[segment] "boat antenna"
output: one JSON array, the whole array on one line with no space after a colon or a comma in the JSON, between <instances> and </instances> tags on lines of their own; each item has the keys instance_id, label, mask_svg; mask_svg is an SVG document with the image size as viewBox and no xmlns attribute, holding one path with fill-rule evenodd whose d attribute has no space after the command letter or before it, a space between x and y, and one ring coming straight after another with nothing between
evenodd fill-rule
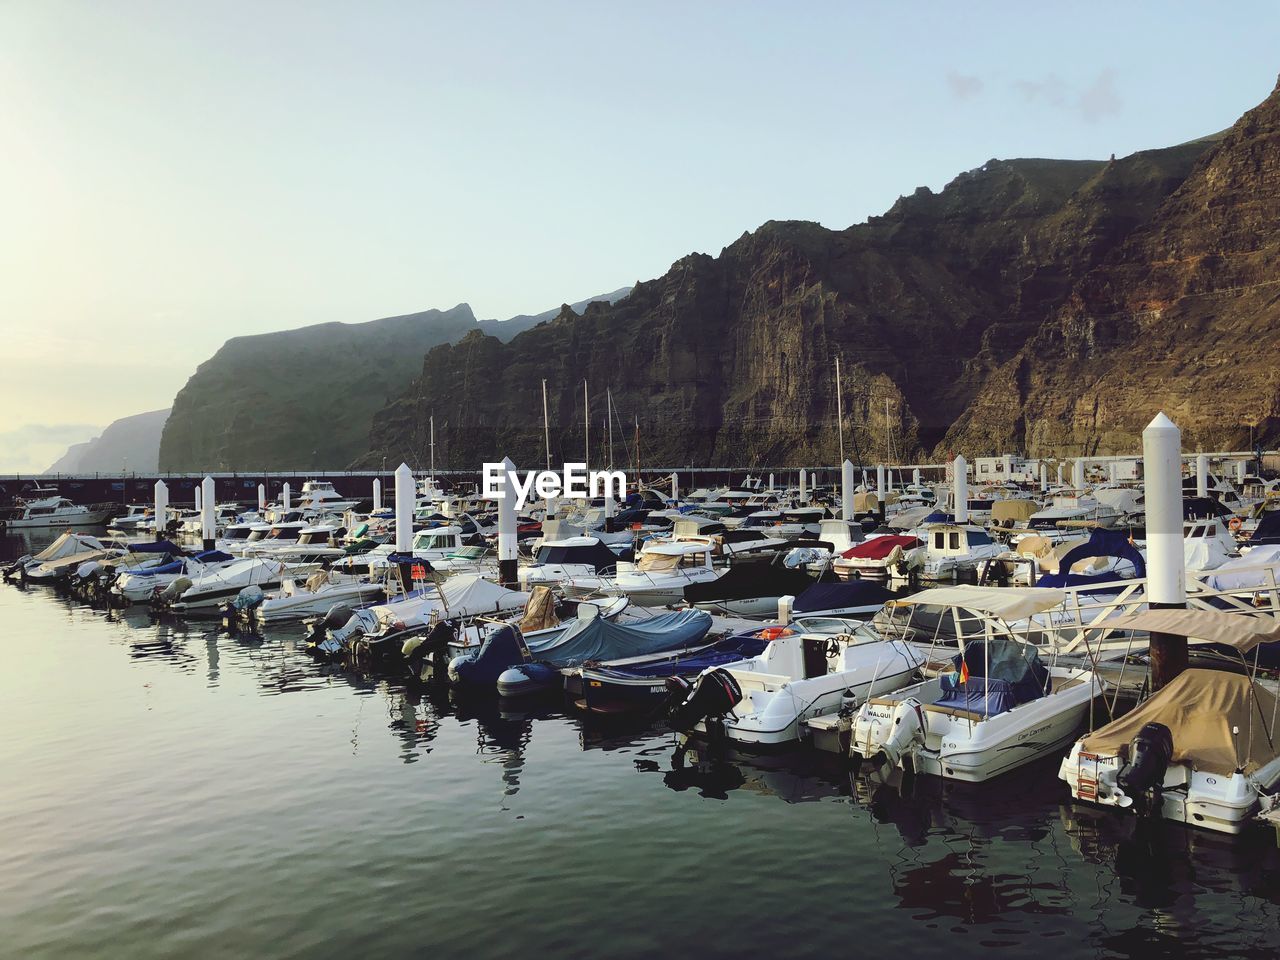
<instances>
[{"instance_id":1,"label":"boat antenna","mask_svg":"<svg viewBox=\"0 0 1280 960\"><path fill-rule=\"evenodd\" d=\"M590 459L590 448L589 435L590 415L589 406L588 383L584 377L583 384L584 414L584 463L589 469Z\"/></svg>"},{"instance_id":2,"label":"boat antenna","mask_svg":"<svg viewBox=\"0 0 1280 960\"><path fill-rule=\"evenodd\" d=\"M613 417L611 395L611 388L607 388L607 423L608 445L608 466L611 471L614 465L613 444Z\"/></svg>"}]
</instances>

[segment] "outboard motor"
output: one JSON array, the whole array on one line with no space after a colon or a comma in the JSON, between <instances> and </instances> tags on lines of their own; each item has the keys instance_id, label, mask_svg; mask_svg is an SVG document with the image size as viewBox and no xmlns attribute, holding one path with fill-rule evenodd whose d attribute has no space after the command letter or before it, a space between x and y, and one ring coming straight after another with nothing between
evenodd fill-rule
<instances>
[{"instance_id":1,"label":"outboard motor","mask_svg":"<svg viewBox=\"0 0 1280 960\"><path fill-rule=\"evenodd\" d=\"M1144 725L1130 743L1128 763L1117 775L1117 784L1124 793L1135 800L1135 811L1141 815L1158 814L1162 803L1162 786L1173 752L1173 740L1171 732L1167 726L1156 722L1151 722Z\"/></svg>"},{"instance_id":2,"label":"outboard motor","mask_svg":"<svg viewBox=\"0 0 1280 960\"><path fill-rule=\"evenodd\" d=\"M192 586L192 579L185 577L178 577L152 598L154 602L161 604L170 604L178 600L184 592Z\"/></svg>"},{"instance_id":3,"label":"outboard motor","mask_svg":"<svg viewBox=\"0 0 1280 960\"><path fill-rule=\"evenodd\" d=\"M684 681L688 691L681 699L677 699L682 691L680 687L668 681L668 715L669 725L677 731L690 732L701 720L725 716L742 700L743 694L740 685L730 672L722 668L717 668L701 674L691 687Z\"/></svg>"},{"instance_id":4,"label":"outboard motor","mask_svg":"<svg viewBox=\"0 0 1280 960\"><path fill-rule=\"evenodd\" d=\"M428 633L416 635L405 640L402 646L402 653L406 660L411 675L425 681L432 676L446 676L448 644L456 639L456 629L451 621L441 620L433 626Z\"/></svg>"}]
</instances>

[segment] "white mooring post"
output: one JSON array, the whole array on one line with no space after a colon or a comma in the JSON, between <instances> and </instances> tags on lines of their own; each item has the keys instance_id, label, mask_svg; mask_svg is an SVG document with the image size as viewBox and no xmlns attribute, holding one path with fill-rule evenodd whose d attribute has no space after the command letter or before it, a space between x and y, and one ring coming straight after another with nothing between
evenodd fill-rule
<instances>
[{"instance_id":1,"label":"white mooring post","mask_svg":"<svg viewBox=\"0 0 1280 960\"><path fill-rule=\"evenodd\" d=\"M154 524L155 536L157 540L163 539L168 521L168 493L167 486L161 479L154 484Z\"/></svg>"},{"instance_id":2,"label":"white mooring post","mask_svg":"<svg viewBox=\"0 0 1280 960\"><path fill-rule=\"evenodd\" d=\"M968 505L967 462L963 456L957 455L953 462L953 499L954 519L957 524L967 524L969 519Z\"/></svg>"},{"instance_id":3,"label":"white mooring post","mask_svg":"<svg viewBox=\"0 0 1280 960\"><path fill-rule=\"evenodd\" d=\"M841 499L842 509L842 519L849 524L854 518L855 476L854 466L850 460L846 459L842 465Z\"/></svg>"},{"instance_id":4,"label":"white mooring post","mask_svg":"<svg viewBox=\"0 0 1280 960\"><path fill-rule=\"evenodd\" d=\"M258 511L260 516L264 516L266 511L266 490L265 485L260 483L257 488L258 504Z\"/></svg>"},{"instance_id":5,"label":"white mooring post","mask_svg":"<svg viewBox=\"0 0 1280 960\"><path fill-rule=\"evenodd\" d=\"M196 514L202 513L202 489L201 484L197 483L194 489L194 506Z\"/></svg>"},{"instance_id":6,"label":"white mooring post","mask_svg":"<svg viewBox=\"0 0 1280 960\"><path fill-rule=\"evenodd\" d=\"M397 553L408 553L412 548L414 511L416 503L416 486L412 470L403 462L395 471L395 545Z\"/></svg>"},{"instance_id":7,"label":"white mooring post","mask_svg":"<svg viewBox=\"0 0 1280 960\"><path fill-rule=\"evenodd\" d=\"M885 520L887 507L887 473L885 465L877 465L876 471L877 481L877 493L879 516L882 522Z\"/></svg>"},{"instance_id":8,"label":"white mooring post","mask_svg":"<svg viewBox=\"0 0 1280 960\"><path fill-rule=\"evenodd\" d=\"M1059 486L1063 485L1064 477L1064 467L1063 462L1059 461L1056 468L1056 481Z\"/></svg>"},{"instance_id":9,"label":"white mooring post","mask_svg":"<svg viewBox=\"0 0 1280 960\"><path fill-rule=\"evenodd\" d=\"M1179 430L1163 412L1155 417L1143 432L1143 459L1147 546L1147 598L1150 609L1185 607L1186 593L1183 533L1181 437ZM1153 632L1150 639L1151 682L1153 690L1158 690L1178 676L1187 666L1187 639Z\"/></svg>"},{"instance_id":10,"label":"white mooring post","mask_svg":"<svg viewBox=\"0 0 1280 960\"><path fill-rule=\"evenodd\" d=\"M213 550L216 537L216 521L215 517L216 501L215 481L210 477L206 476L201 483L202 493L201 525L203 545L205 550Z\"/></svg>"},{"instance_id":11,"label":"white mooring post","mask_svg":"<svg viewBox=\"0 0 1280 960\"><path fill-rule=\"evenodd\" d=\"M501 585L514 588L518 585L517 564L518 537L516 501L515 491L511 489L508 477L513 476L516 468L510 458L503 459L502 495L498 505L498 543L499 581Z\"/></svg>"},{"instance_id":12,"label":"white mooring post","mask_svg":"<svg viewBox=\"0 0 1280 960\"><path fill-rule=\"evenodd\" d=\"M807 483L806 470L802 467L799 471L798 490L799 501L801 505L807 503Z\"/></svg>"},{"instance_id":13,"label":"white mooring post","mask_svg":"<svg viewBox=\"0 0 1280 960\"><path fill-rule=\"evenodd\" d=\"M1039 468L1039 473L1040 491L1043 493L1048 491L1048 470L1046 462L1041 461Z\"/></svg>"},{"instance_id":14,"label":"white mooring post","mask_svg":"<svg viewBox=\"0 0 1280 960\"><path fill-rule=\"evenodd\" d=\"M1196 459L1196 495L1200 498L1204 498L1208 496L1208 456L1201 452Z\"/></svg>"},{"instance_id":15,"label":"white mooring post","mask_svg":"<svg viewBox=\"0 0 1280 960\"><path fill-rule=\"evenodd\" d=\"M1072 479L1072 486L1077 491L1083 491L1086 483L1086 466L1083 458L1077 458L1073 464Z\"/></svg>"},{"instance_id":16,"label":"white mooring post","mask_svg":"<svg viewBox=\"0 0 1280 960\"><path fill-rule=\"evenodd\" d=\"M920 468L913 468L913 485L917 487L921 486L921 472Z\"/></svg>"},{"instance_id":17,"label":"white mooring post","mask_svg":"<svg viewBox=\"0 0 1280 960\"><path fill-rule=\"evenodd\" d=\"M382 502L382 484L380 478L374 478L372 485L372 502L373 512L377 513L381 511L383 507Z\"/></svg>"},{"instance_id":18,"label":"white mooring post","mask_svg":"<svg viewBox=\"0 0 1280 960\"><path fill-rule=\"evenodd\" d=\"M1247 474L1248 461L1242 460L1236 462L1236 478L1237 484L1243 484Z\"/></svg>"},{"instance_id":19,"label":"white mooring post","mask_svg":"<svg viewBox=\"0 0 1280 960\"><path fill-rule=\"evenodd\" d=\"M291 487L289 483L285 482L282 488L282 495L281 499L283 511L287 511L291 509Z\"/></svg>"}]
</instances>

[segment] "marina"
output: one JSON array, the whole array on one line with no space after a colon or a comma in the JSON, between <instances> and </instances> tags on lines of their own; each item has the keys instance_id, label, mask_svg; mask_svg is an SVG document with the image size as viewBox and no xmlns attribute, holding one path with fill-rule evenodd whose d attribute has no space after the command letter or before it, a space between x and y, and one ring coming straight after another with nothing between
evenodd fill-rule
<instances>
[{"instance_id":1,"label":"marina","mask_svg":"<svg viewBox=\"0 0 1280 960\"><path fill-rule=\"evenodd\" d=\"M977 483L960 457L934 485L903 469L845 467L836 486L754 477L680 494L674 477L639 480L619 501L485 500L473 486L401 468L366 499L317 480L242 504L218 502L213 479L198 483L200 509L180 510L157 480L152 503L121 509L122 527L6 529L0 616L23 675L59 679L59 705L7 759L28 790L6 820L41 825L13 850L6 876L92 874L95 854L123 863L123 872L78 885L74 896L120 897L112 940L164 955L175 945L151 934L147 910L122 904L149 895L193 911L228 869L258 877L212 899L226 908L174 925L182 937L235 943L224 928L250 898L271 905L256 921L291 954L351 934L351 916L331 927L334 910L400 918L367 936L393 954L403 946L401 923L457 926L457 949L501 954L505 934L478 935L488 900L501 888L506 916L543 950L639 955L660 947L670 928L628 919L652 911L688 918L728 956L760 940L742 928L759 851L738 841L745 829L789 852L768 870L776 901L799 916L817 899L848 902L858 928L968 956L1048 938L1067 956L1109 955L1128 936L1152 951L1195 930L1195 956L1266 955L1280 914L1280 840L1272 826L1280 778L1273 645L1280 646L1270 484L1249 467L1212 476L1207 457L1159 459L1168 421L1157 417L1145 457L1128 485L1100 479L1054 489L1045 481ZM1173 631L1189 638L1191 667L1155 694L1149 639ZM823 955L844 937L839 922L800 935L782 922L763 935L797 955ZM189 834L193 865L176 884L149 852L145 837ZM34 883L8 890L32 924L75 901ZM95 759L59 773L62 799L49 805L48 750L68 739ZM76 780L100 764L121 764L105 803L88 808ZM1074 507L1025 527L1051 503L1129 502L1130 507L1080 526ZM305 897L271 883L299 857L307 861ZM1185 611L1156 609L1158 577L1182 586ZM14 722L37 705L35 690L12 678ZM606 884L630 909L600 913L590 891ZM698 899L710 862L725 870L712 902ZM1215 520L1219 550L1205 552L1202 514ZM248 788L263 802L247 815L234 798ZM412 893L440 884L452 891L444 900ZM545 877L536 864L554 849L557 868ZM124 857L117 825L141 846ZM75 822L73 843L54 825Z\"/></svg>"}]
</instances>

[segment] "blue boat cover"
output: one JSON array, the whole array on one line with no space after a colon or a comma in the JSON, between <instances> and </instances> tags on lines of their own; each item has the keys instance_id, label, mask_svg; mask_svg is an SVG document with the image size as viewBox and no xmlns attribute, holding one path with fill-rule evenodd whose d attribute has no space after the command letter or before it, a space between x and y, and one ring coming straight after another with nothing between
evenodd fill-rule
<instances>
[{"instance_id":1,"label":"blue boat cover","mask_svg":"<svg viewBox=\"0 0 1280 960\"><path fill-rule=\"evenodd\" d=\"M1067 586L1100 585L1125 579L1112 572L1095 575L1071 574L1071 568L1080 561L1098 557L1114 557L1132 562L1136 572L1133 576L1139 579L1146 577L1145 561L1141 554L1125 535L1119 532L1095 528L1089 539L1066 553L1059 562L1059 572L1046 574L1039 579L1037 586L1060 588Z\"/></svg>"},{"instance_id":2,"label":"blue boat cover","mask_svg":"<svg viewBox=\"0 0 1280 960\"><path fill-rule=\"evenodd\" d=\"M954 675L942 676L943 697L937 702L944 705L972 711L988 717L1002 713L1016 706L1017 702L1011 686L1007 681L993 678L985 679L971 676L967 683L960 684Z\"/></svg>"},{"instance_id":3,"label":"blue boat cover","mask_svg":"<svg viewBox=\"0 0 1280 960\"><path fill-rule=\"evenodd\" d=\"M179 546L167 540L157 540L159 541L134 543L130 544L128 548L130 552L141 553L167 553L175 555L179 555L183 552Z\"/></svg>"},{"instance_id":4,"label":"blue boat cover","mask_svg":"<svg viewBox=\"0 0 1280 960\"><path fill-rule=\"evenodd\" d=\"M1272 510L1263 514L1255 531L1249 540L1249 545L1260 545L1280 543L1280 510Z\"/></svg>"},{"instance_id":5,"label":"blue boat cover","mask_svg":"<svg viewBox=\"0 0 1280 960\"><path fill-rule=\"evenodd\" d=\"M656 655L645 662L623 666L611 666L605 664L592 670L592 676L620 679L664 678L676 675L688 677L696 676L708 668L758 656L763 652L769 641L759 635L762 631L728 637L688 653L681 652Z\"/></svg>"},{"instance_id":6,"label":"blue boat cover","mask_svg":"<svg viewBox=\"0 0 1280 960\"><path fill-rule=\"evenodd\" d=\"M600 617L569 622L564 630L531 649L515 627L506 625L490 633L475 655L458 659L450 668L460 681L481 685L493 684L504 671L519 664L535 660L556 667L569 666L591 660L611 660L666 651L697 644L709 630L712 622L711 614L700 610L681 610L636 623L622 625Z\"/></svg>"},{"instance_id":7,"label":"blue boat cover","mask_svg":"<svg viewBox=\"0 0 1280 960\"><path fill-rule=\"evenodd\" d=\"M208 564L231 561L237 558L229 554L219 550L210 550L195 554L194 559L203 564Z\"/></svg>"},{"instance_id":8,"label":"blue boat cover","mask_svg":"<svg viewBox=\"0 0 1280 960\"><path fill-rule=\"evenodd\" d=\"M794 614L861 606L882 605L892 599L893 594L881 585L870 581L856 579L842 582L816 583L797 596L793 608Z\"/></svg>"},{"instance_id":9,"label":"blue boat cover","mask_svg":"<svg viewBox=\"0 0 1280 960\"><path fill-rule=\"evenodd\" d=\"M1043 697L1049 674L1034 647L1008 639L996 637L991 639L966 643L962 652L952 659L956 673L944 679L943 687L946 692L949 687L965 687L986 692L981 683L983 679L992 681L992 714L997 712L994 708L997 687L994 682L1000 681L1007 685L1011 702L1009 707ZM962 685L958 680L962 663L967 664L969 677L968 683ZM971 699L963 689L954 693L959 700ZM944 692L944 702L955 705L958 700L947 700Z\"/></svg>"},{"instance_id":10,"label":"blue boat cover","mask_svg":"<svg viewBox=\"0 0 1280 960\"><path fill-rule=\"evenodd\" d=\"M120 571L121 574L127 574L141 577L182 573L185 569L185 560L176 560L168 563L152 567L142 568L130 568Z\"/></svg>"}]
</instances>

